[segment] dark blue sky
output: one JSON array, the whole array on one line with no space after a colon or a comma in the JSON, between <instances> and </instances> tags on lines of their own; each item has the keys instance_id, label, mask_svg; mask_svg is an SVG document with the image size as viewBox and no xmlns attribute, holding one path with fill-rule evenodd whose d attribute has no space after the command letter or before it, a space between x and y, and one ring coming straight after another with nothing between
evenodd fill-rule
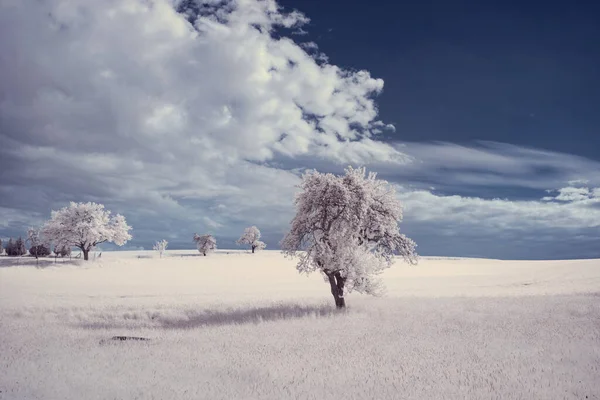
<instances>
[{"instance_id":1,"label":"dark blue sky","mask_svg":"<svg viewBox=\"0 0 600 400\"><path fill-rule=\"evenodd\" d=\"M580 155L600 161L600 3L591 1L524 2L506 1L398 1L373 0L369 2L349 1L285 0L280 2L284 7L302 11L311 18L311 23L305 28L307 40L314 40L335 65L369 70L374 77L385 79L384 93L377 99L381 118L396 125L397 130L392 138L407 141L449 141L461 143L476 140L492 140Z\"/></svg>"}]
</instances>

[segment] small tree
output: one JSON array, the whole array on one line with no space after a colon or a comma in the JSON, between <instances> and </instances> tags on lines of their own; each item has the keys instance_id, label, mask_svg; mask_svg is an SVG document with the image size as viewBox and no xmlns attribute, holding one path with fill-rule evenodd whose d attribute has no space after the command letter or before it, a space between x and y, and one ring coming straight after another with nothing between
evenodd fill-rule
<instances>
[{"instance_id":1,"label":"small tree","mask_svg":"<svg viewBox=\"0 0 600 400\"><path fill-rule=\"evenodd\" d=\"M20 246L17 246L17 241L12 238L8 238L10 239L6 245L6 254L9 256L18 256L23 254L20 254Z\"/></svg>"},{"instance_id":2,"label":"small tree","mask_svg":"<svg viewBox=\"0 0 600 400\"><path fill-rule=\"evenodd\" d=\"M12 256L14 245L13 239L11 238L10 237L8 242L7 242L5 250L6 250L6 253L8 256Z\"/></svg>"},{"instance_id":3,"label":"small tree","mask_svg":"<svg viewBox=\"0 0 600 400\"><path fill-rule=\"evenodd\" d=\"M213 236L209 234L199 235L195 233L193 238L194 242L196 242L198 250L201 253L205 256L207 256L207 253L211 252L217 249L216 240Z\"/></svg>"},{"instance_id":4,"label":"small tree","mask_svg":"<svg viewBox=\"0 0 600 400\"><path fill-rule=\"evenodd\" d=\"M26 241L21 238L23 237L19 237L17 240L16 245L17 246L19 255L25 255L27 254Z\"/></svg>"},{"instance_id":5,"label":"small tree","mask_svg":"<svg viewBox=\"0 0 600 400\"><path fill-rule=\"evenodd\" d=\"M7 255L12 256L21 256L26 254L27 252L27 248L26 250L25 244L21 237L20 237L15 241L14 241L10 238L6 249L7 253Z\"/></svg>"},{"instance_id":6,"label":"small tree","mask_svg":"<svg viewBox=\"0 0 600 400\"><path fill-rule=\"evenodd\" d=\"M166 240L156 241L153 247L153 250L158 251L161 258L168 245L168 241Z\"/></svg>"},{"instance_id":7,"label":"small tree","mask_svg":"<svg viewBox=\"0 0 600 400\"><path fill-rule=\"evenodd\" d=\"M28 228L28 237L27 241L29 242L31 246L29 251L30 255L35 257L37 261L38 257L44 257L50 255L51 253L49 245L44 239L41 234L39 228Z\"/></svg>"},{"instance_id":8,"label":"small tree","mask_svg":"<svg viewBox=\"0 0 600 400\"><path fill-rule=\"evenodd\" d=\"M71 255L71 250L70 246L58 244L54 246L53 250L56 259L59 255L62 258L66 257Z\"/></svg>"},{"instance_id":9,"label":"small tree","mask_svg":"<svg viewBox=\"0 0 600 400\"><path fill-rule=\"evenodd\" d=\"M50 256L51 252L48 246L44 244L40 244L35 246L30 247L29 252L30 255L35 257L37 261L38 257L45 257Z\"/></svg>"},{"instance_id":10,"label":"small tree","mask_svg":"<svg viewBox=\"0 0 600 400\"><path fill-rule=\"evenodd\" d=\"M377 179L375 173L366 174L365 168L354 169L349 167L344 175L322 174L315 171L303 174L300 190L296 197L296 215L291 222L291 229L281 242L281 248L287 256L298 257L297 270L301 273L321 272L329 283L337 308L345 308L345 291L349 292L353 290L362 293L377 295L383 288L381 281L375 278L385 269L389 268L394 261L394 254L398 254L411 263L417 263L416 243L399 232L399 224L402 219L402 208L393 188L386 181Z\"/></svg>"},{"instance_id":11,"label":"small tree","mask_svg":"<svg viewBox=\"0 0 600 400\"><path fill-rule=\"evenodd\" d=\"M111 212L104 209L104 205L95 203L79 203L71 202L69 206L57 211L52 211L51 219L45 223L42 230L45 237L54 242L63 245L77 247L82 251L85 260L89 260L89 251L100 243L111 242L121 246L133 237L128 233L131 229L123 216L118 214L111 217Z\"/></svg>"},{"instance_id":12,"label":"small tree","mask_svg":"<svg viewBox=\"0 0 600 400\"><path fill-rule=\"evenodd\" d=\"M237 244L242 245L248 245L251 247L252 253L255 253L255 250L261 250L266 248L266 244L259 240L261 236L260 230L255 226L247 227L244 232L240 238L236 242Z\"/></svg>"}]
</instances>

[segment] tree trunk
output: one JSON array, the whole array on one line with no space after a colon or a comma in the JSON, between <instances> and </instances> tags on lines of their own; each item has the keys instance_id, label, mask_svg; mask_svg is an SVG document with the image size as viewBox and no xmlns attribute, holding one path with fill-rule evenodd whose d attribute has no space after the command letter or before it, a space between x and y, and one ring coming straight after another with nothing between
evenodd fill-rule
<instances>
[{"instance_id":1,"label":"tree trunk","mask_svg":"<svg viewBox=\"0 0 600 400\"><path fill-rule=\"evenodd\" d=\"M206 251L204 251L203 254L205 257L207 255Z\"/></svg>"},{"instance_id":2,"label":"tree trunk","mask_svg":"<svg viewBox=\"0 0 600 400\"><path fill-rule=\"evenodd\" d=\"M330 283L332 296L333 295L336 306L336 308L340 309L345 308L344 287L345 281L346 279L341 276L340 271L335 273L326 273L328 277Z\"/></svg>"},{"instance_id":3,"label":"tree trunk","mask_svg":"<svg viewBox=\"0 0 600 400\"><path fill-rule=\"evenodd\" d=\"M253 255L255 253L255 249L256 247L255 246L251 246L252 251Z\"/></svg>"},{"instance_id":4,"label":"tree trunk","mask_svg":"<svg viewBox=\"0 0 600 400\"><path fill-rule=\"evenodd\" d=\"M84 256L84 260L87 261L89 260L89 250L82 249L83 254Z\"/></svg>"}]
</instances>

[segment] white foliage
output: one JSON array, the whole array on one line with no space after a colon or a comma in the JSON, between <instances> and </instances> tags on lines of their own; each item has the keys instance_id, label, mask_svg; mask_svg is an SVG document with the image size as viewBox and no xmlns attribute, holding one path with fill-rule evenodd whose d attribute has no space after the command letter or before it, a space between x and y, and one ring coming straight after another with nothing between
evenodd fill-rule
<instances>
[{"instance_id":1,"label":"white foliage","mask_svg":"<svg viewBox=\"0 0 600 400\"><path fill-rule=\"evenodd\" d=\"M300 258L296 268L302 273L320 271L326 275L339 273L344 278L347 290L376 295L382 293L383 287L377 276L394 262L394 254L398 254L411 263L417 263L416 243L399 232L399 224L402 219L402 208L393 188L386 181L377 179L375 173L366 174L365 168L354 169L348 166L345 175L322 174L316 171L305 173L295 201L297 212L291 223L291 229L280 243L285 255Z\"/></svg>"},{"instance_id":2,"label":"white foliage","mask_svg":"<svg viewBox=\"0 0 600 400\"><path fill-rule=\"evenodd\" d=\"M35 247L41 245L48 245L48 240L44 238L40 229L41 228L36 228L30 227L28 230L27 234L28 238L27 240L30 244L31 247Z\"/></svg>"},{"instance_id":3,"label":"white foliage","mask_svg":"<svg viewBox=\"0 0 600 400\"><path fill-rule=\"evenodd\" d=\"M237 244L244 245L249 245L254 253L256 250L262 250L266 248L266 244L259 240L261 236L260 230L255 226L250 226L252 227L247 227L242 235L236 242Z\"/></svg>"},{"instance_id":4,"label":"white foliage","mask_svg":"<svg viewBox=\"0 0 600 400\"><path fill-rule=\"evenodd\" d=\"M43 237L39 228L29 227L27 234L27 241L30 245L30 255L34 255L37 260L39 253L40 255L40 250L37 246L43 246L47 247L49 252L49 244L47 240Z\"/></svg>"},{"instance_id":5,"label":"white foliage","mask_svg":"<svg viewBox=\"0 0 600 400\"><path fill-rule=\"evenodd\" d=\"M105 210L104 205L91 202L85 203L79 203L71 202L69 206L56 211L52 211L51 219L44 224L42 232L47 239L61 246L72 246L77 247L85 253L93 249L100 243L111 242L121 246L133 237L128 233L131 229L123 216L118 214L111 217L111 211Z\"/></svg>"},{"instance_id":6,"label":"white foliage","mask_svg":"<svg viewBox=\"0 0 600 400\"><path fill-rule=\"evenodd\" d=\"M168 241L163 239L163 240L155 242L154 247L153 245L153 250L158 251L161 258L168 245Z\"/></svg>"},{"instance_id":7,"label":"white foliage","mask_svg":"<svg viewBox=\"0 0 600 400\"><path fill-rule=\"evenodd\" d=\"M216 240L213 236L209 234L199 235L195 233L194 236L194 241L196 242L197 246L199 252L206 256L208 253L213 251L217 249L217 244Z\"/></svg>"},{"instance_id":8,"label":"white foliage","mask_svg":"<svg viewBox=\"0 0 600 400\"><path fill-rule=\"evenodd\" d=\"M262 250L266 248L266 244L262 241L258 240L256 240L253 245L256 251L257 250Z\"/></svg>"}]
</instances>

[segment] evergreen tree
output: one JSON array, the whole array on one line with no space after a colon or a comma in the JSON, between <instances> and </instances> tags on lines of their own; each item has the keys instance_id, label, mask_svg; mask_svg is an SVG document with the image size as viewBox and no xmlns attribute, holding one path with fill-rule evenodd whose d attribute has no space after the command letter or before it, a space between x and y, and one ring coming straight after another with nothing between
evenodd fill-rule
<instances>
[{"instance_id":1,"label":"evergreen tree","mask_svg":"<svg viewBox=\"0 0 600 400\"><path fill-rule=\"evenodd\" d=\"M8 256L12 256L13 254L14 243L12 238L9 238L9 240L6 246L6 252Z\"/></svg>"},{"instance_id":2,"label":"evergreen tree","mask_svg":"<svg viewBox=\"0 0 600 400\"><path fill-rule=\"evenodd\" d=\"M21 256L27 254L27 250L25 244L25 243L22 239L22 237L20 237L16 240L15 245L16 256Z\"/></svg>"},{"instance_id":3,"label":"evergreen tree","mask_svg":"<svg viewBox=\"0 0 600 400\"><path fill-rule=\"evenodd\" d=\"M6 252L8 256L20 256L26 254L27 252L25 245L25 244L20 236L15 242L11 237L9 241L6 246Z\"/></svg>"}]
</instances>

